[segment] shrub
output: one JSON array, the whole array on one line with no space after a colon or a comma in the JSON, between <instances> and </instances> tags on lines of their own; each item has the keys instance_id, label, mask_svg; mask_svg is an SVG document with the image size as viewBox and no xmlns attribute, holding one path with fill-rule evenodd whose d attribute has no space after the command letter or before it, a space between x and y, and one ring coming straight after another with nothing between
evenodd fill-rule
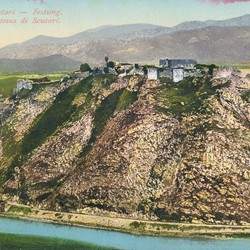
<instances>
[{"instance_id":1,"label":"shrub","mask_svg":"<svg viewBox=\"0 0 250 250\"><path fill-rule=\"evenodd\" d=\"M86 63L82 64L80 66L80 71L83 72L91 71L91 70L90 66Z\"/></svg>"},{"instance_id":2,"label":"shrub","mask_svg":"<svg viewBox=\"0 0 250 250\"><path fill-rule=\"evenodd\" d=\"M108 63L108 67L111 68L115 68L115 63L113 61L109 61Z\"/></svg>"}]
</instances>

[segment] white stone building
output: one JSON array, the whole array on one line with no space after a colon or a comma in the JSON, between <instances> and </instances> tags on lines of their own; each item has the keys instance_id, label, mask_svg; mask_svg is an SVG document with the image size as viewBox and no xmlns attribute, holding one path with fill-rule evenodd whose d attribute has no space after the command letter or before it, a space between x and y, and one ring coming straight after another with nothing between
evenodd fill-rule
<instances>
[{"instance_id":1,"label":"white stone building","mask_svg":"<svg viewBox=\"0 0 250 250\"><path fill-rule=\"evenodd\" d=\"M160 78L165 77L163 78L168 78L172 79L172 73L171 69L167 68L160 68L159 71L159 76Z\"/></svg>"},{"instance_id":2,"label":"white stone building","mask_svg":"<svg viewBox=\"0 0 250 250\"><path fill-rule=\"evenodd\" d=\"M170 59L164 58L159 60L159 65L162 67L171 68L169 69L177 68L181 68L181 67L185 69L194 69L197 63L197 61L192 59Z\"/></svg>"},{"instance_id":3,"label":"white stone building","mask_svg":"<svg viewBox=\"0 0 250 250\"><path fill-rule=\"evenodd\" d=\"M17 81L17 86L14 90L14 93L17 93L23 89L31 90L33 86L32 87L33 81L29 80L19 79Z\"/></svg>"},{"instance_id":4,"label":"white stone building","mask_svg":"<svg viewBox=\"0 0 250 250\"><path fill-rule=\"evenodd\" d=\"M138 67L140 68L134 68L133 73L135 75L140 75L144 76L145 74L145 73L142 67Z\"/></svg>"},{"instance_id":5,"label":"white stone building","mask_svg":"<svg viewBox=\"0 0 250 250\"><path fill-rule=\"evenodd\" d=\"M148 71L148 79L152 80L156 80L159 79L159 69L155 67L151 67L147 69Z\"/></svg>"},{"instance_id":6,"label":"white stone building","mask_svg":"<svg viewBox=\"0 0 250 250\"><path fill-rule=\"evenodd\" d=\"M182 80L183 80L184 76L184 69L182 68L174 68L172 71L173 78L173 82L178 82Z\"/></svg>"},{"instance_id":7,"label":"white stone building","mask_svg":"<svg viewBox=\"0 0 250 250\"><path fill-rule=\"evenodd\" d=\"M231 76L234 71L234 69L230 67L221 67L217 70L216 77L219 78L227 78Z\"/></svg>"}]
</instances>

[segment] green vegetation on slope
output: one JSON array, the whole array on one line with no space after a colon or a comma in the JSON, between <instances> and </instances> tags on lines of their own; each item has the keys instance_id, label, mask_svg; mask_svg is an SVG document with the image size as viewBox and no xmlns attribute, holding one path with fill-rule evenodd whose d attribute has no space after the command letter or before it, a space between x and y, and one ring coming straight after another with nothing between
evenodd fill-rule
<instances>
[{"instance_id":1,"label":"green vegetation on slope","mask_svg":"<svg viewBox=\"0 0 250 250\"><path fill-rule=\"evenodd\" d=\"M164 112L171 113L177 117L181 117L183 114L202 113L208 113L208 98L215 93L217 89L223 86L219 86L213 87L211 81L210 77L203 78L205 77L188 77L177 83L174 83L171 81L169 79L165 86L162 86L160 90L159 96L157 96L158 100L163 103L163 107L159 108Z\"/></svg>"},{"instance_id":2,"label":"green vegetation on slope","mask_svg":"<svg viewBox=\"0 0 250 250\"><path fill-rule=\"evenodd\" d=\"M25 135L20 145L16 146L17 151L12 153L14 157L10 165L6 171L5 175L2 175L1 182L6 181L3 179L10 179L16 166L23 164L26 160L30 152L34 149L39 146L50 136L55 133L57 129L61 128L64 123L72 118L77 112L77 106L73 102L75 98L78 94L82 92L87 93L91 90L92 78L89 78L59 93L57 97L53 103L49 108L39 115L31 128ZM11 149L13 146L11 144Z\"/></svg>"},{"instance_id":3,"label":"green vegetation on slope","mask_svg":"<svg viewBox=\"0 0 250 250\"><path fill-rule=\"evenodd\" d=\"M59 93L57 97L51 106L37 118L37 120L35 123L25 136L22 143L21 147L21 151L22 155L26 155L34 149L39 146L50 136L59 128L66 122L77 118L83 109L84 110L90 107L93 96L91 92L92 88L93 81L96 80L94 77L88 77L82 81ZM102 119L101 123L104 124L105 117L109 115L110 112L108 107L105 103L112 102L112 94L111 97L107 97L104 102L105 108L99 114L97 110L97 112L95 120ZM98 77L99 81L103 80L106 84L113 80L114 76L106 76L105 79ZM78 95L85 95L85 100L82 104L78 105L75 102L75 100L83 97Z\"/></svg>"},{"instance_id":4,"label":"green vegetation on slope","mask_svg":"<svg viewBox=\"0 0 250 250\"><path fill-rule=\"evenodd\" d=\"M115 248L104 247L88 243L70 240L61 239L57 238L42 237L36 236L21 235L11 234L0 234L0 249L4 249L9 250L7 249L16 250L23 249L28 250L41 249L66 250L70 249L89 250L111 250Z\"/></svg>"},{"instance_id":5,"label":"green vegetation on slope","mask_svg":"<svg viewBox=\"0 0 250 250\"><path fill-rule=\"evenodd\" d=\"M8 212L15 213L22 213L26 215L30 213L31 211L30 207L19 206L13 205L9 208Z\"/></svg>"},{"instance_id":6,"label":"green vegetation on slope","mask_svg":"<svg viewBox=\"0 0 250 250\"><path fill-rule=\"evenodd\" d=\"M5 97L10 97L13 93L13 89L16 87L17 79L19 79L19 77L12 76L8 77L0 76L0 94L1 94Z\"/></svg>"},{"instance_id":7,"label":"green vegetation on slope","mask_svg":"<svg viewBox=\"0 0 250 250\"><path fill-rule=\"evenodd\" d=\"M246 90L248 91L244 91L241 96L244 101L249 102L250 102L250 90Z\"/></svg>"},{"instance_id":8,"label":"green vegetation on slope","mask_svg":"<svg viewBox=\"0 0 250 250\"><path fill-rule=\"evenodd\" d=\"M106 98L104 99L98 109L96 110L94 119L94 123L95 127L92 134L89 145L83 151L81 155L83 156L87 154L91 148L90 144L96 141L97 137L101 134L105 127L109 118L113 115L115 111L124 109L126 108L135 101L137 100L137 94L136 92L132 92L126 89L122 90L118 90L111 94Z\"/></svg>"},{"instance_id":9,"label":"green vegetation on slope","mask_svg":"<svg viewBox=\"0 0 250 250\"><path fill-rule=\"evenodd\" d=\"M121 110L126 108L131 104L136 101L138 97L137 96L137 92L134 92L127 89L125 89L120 96L119 101L116 107L117 110Z\"/></svg>"},{"instance_id":10,"label":"green vegetation on slope","mask_svg":"<svg viewBox=\"0 0 250 250\"><path fill-rule=\"evenodd\" d=\"M26 133L20 145L15 145L15 152L12 152L12 156L13 160L2 176L1 183L11 178L15 167L23 164L26 160L29 154L36 148L43 144L45 140L65 126L68 122L78 120L88 108L89 109L94 99L92 92L94 88L99 88L100 90L108 87L111 83L115 81L116 77L112 75L104 75L106 76L89 77L59 93L52 105L37 117L31 128ZM107 97L102 103L100 108L96 111L95 120L96 128L92 138L96 138L96 137L104 127L109 116L113 113L116 108L116 105L119 99L120 94L115 93ZM22 97L30 94L25 92L20 94ZM12 144L10 148L14 148Z\"/></svg>"},{"instance_id":11,"label":"green vegetation on slope","mask_svg":"<svg viewBox=\"0 0 250 250\"><path fill-rule=\"evenodd\" d=\"M93 137L96 138L103 130L106 125L108 119L109 119L116 109L116 107L119 101L120 95L121 97L122 90L117 90L119 91L116 91L110 95L105 99L103 101L100 106L96 111L94 119L95 127L94 131L93 132Z\"/></svg>"},{"instance_id":12,"label":"green vegetation on slope","mask_svg":"<svg viewBox=\"0 0 250 250\"><path fill-rule=\"evenodd\" d=\"M35 123L25 136L22 143L21 148L21 152L24 156L40 145L60 127L65 122L69 120L74 114L77 108L73 101L78 93L87 93L91 90L92 78L89 78L85 80L63 91L63 92L59 93L57 97L51 106L44 112L40 115Z\"/></svg>"},{"instance_id":13,"label":"green vegetation on slope","mask_svg":"<svg viewBox=\"0 0 250 250\"><path fill-rule=\"evenodd\" d=\"M101 75L95 77L96 79L100 81L101 79L102 87L106 89L110 86L110 85L116 81L117 77L118 76L114 75L110 74L111 75L107 75L104 77Z\"/></svg>"}]
</instances>

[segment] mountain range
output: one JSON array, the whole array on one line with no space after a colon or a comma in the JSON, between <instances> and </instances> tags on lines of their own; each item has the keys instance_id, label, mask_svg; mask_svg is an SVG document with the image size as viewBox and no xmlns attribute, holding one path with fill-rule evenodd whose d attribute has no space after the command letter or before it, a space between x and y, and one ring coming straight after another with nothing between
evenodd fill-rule
<instances>
[{"instance_id":1,"label":"mountain range","mask_svg":"<svg viewBox=\"0 0 250 250\"><path fill-rule=\"evenodd\" d=\"M225 20L220 21L210 20L202 22L203 21L194 21L184 22L171 28L167 27L149 24L131 24L114 26L110 25L88 30L69 37L61 38L46 36L38 36L22 43L23 45L46 44L68 45L83 41L89 41L103 39L127 40L131 40L141 38L141 39L150 38L173 33L181 31L193 30L205 28L210 27L241 27L246 26L250 27L250 14L243 16Z\"/></svg>"},{"instance_id":2,"label":"mountain range","mask_svg":"<svg viewBox=\"0 0 250 250\"><path fill-rule=\"evenodd\" d=\"M250 53L250 46L249 42L250 34L250 14L242 16L225 20L217 21L213 20L203 21L194 21L184 22L171 28L149 24L132 24L113 26L111 25L85 31L72 36L63 38L44 36L43 35L35 37L22 43L9 45L0 49L0 58L5 59L34 59L46 57L53 55L62 55L76 61L87 62L93 65L97 65L104 61L105 54L108 54L111 60L115 60L144 63L147 62L157 62L160 57L170 57L193 58L201 62L236 62L249 61ZM64 67L68 68L68 64L64 64ZM6 64L10 63L6 60Z\"/></svg>"}]
</instances>

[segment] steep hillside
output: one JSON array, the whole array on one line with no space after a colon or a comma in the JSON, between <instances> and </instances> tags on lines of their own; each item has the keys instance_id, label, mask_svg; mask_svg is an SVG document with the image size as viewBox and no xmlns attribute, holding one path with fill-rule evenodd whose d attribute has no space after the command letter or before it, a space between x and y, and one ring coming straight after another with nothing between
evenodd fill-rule
<instances>
[{"instance_id":1,"label":"steep hillside","mask_svg":"<svg viewBox=\"0 0 250 250\"><path fill-rule=\"evenodd\" d=\"M110 75L85 78L84 79L41 86L29 93L25 92L5 103L1 111L1 141L0 145L1 173L1 188L2 198L56 211L67 211L83 213L108 214L114 216L127 216L135 218L157 218L161 220L218 223L237 223L250 222L250 150L250 109L249 98L250 84L248 79L234 76L229 80L212 80L208 77L188 78L178 83L165 79L158 81L151 81L135 76L120 78Z\"/></svg>"}]
</instances>

